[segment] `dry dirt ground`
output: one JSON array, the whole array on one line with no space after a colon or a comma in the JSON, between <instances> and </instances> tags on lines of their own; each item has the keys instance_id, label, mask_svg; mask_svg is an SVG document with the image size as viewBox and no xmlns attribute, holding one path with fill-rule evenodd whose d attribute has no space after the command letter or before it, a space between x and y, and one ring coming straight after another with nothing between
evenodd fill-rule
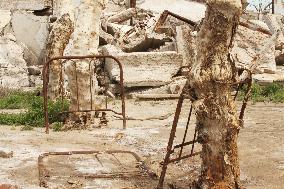
<instances>
[{"instance_id":1,"label":"dry dirt ground","mask_svg":"<svg viewBox=\"0 0 284 189\"><path fill-rule=\"evenodd\" d=\"M16 184L27 189L39 188L38 167L38 156L44 152L86 150L94 150L101 151L101 153L86 155L72 155L50 156L44 159L44 163L49 175L46 179L50 188L84 188L119 189L141 188L146 189L154 188L158 181L151 178L141 171L139 164L132 154L110 154L103 152L109 150L124 150L135 152L153 172L160 174L161 165L165 152L177 101L173 100L163 101L142 101L127 100L127 115L138 120L128 120L126 130L122 130L122 122L109 115L110 122L107 127L80 131L52 132L48 135L44 134L44 129L38 128L31 131L20 131L20 127L0 126L0 150L7 152L13 151L13 158L0 158L0 183ZM245 187L251 189L284 189L284 104L269 104L259 103L249 105L245 117L245 127L241 131L239 137L239 150L241 169L241 180ZM197 177L200 167L200 157L196 157L170 165L167 173L165 188L172 184L181 188L188 188L188 184ZM184 106L177 133L175 144L181 143L190 105L188 101ZM190 126L188 140L192 139L194 129L195 117L193 116ZM88 175L99 174L101 178L93 179L78 177L78 174ZM119 111L119 102L112 102L112 106ZM184 154L189 153L191 147L186 147ZM118 173L125 178L117 178L114 173ZM198 144L195 151L200 150ZM103 178L109 176L114 178Z\"/></svg>"}]
</instances>

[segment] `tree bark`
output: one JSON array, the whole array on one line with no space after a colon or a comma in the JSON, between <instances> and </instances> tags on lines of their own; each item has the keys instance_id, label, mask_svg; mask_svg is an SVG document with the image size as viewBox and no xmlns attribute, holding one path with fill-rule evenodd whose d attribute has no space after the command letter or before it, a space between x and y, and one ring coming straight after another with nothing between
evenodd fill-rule
<instances>
[{"instance_id":1,"label":"tree bark","mask_svg":"<svg viewBox=\"0 0 284 189\"><path fill-rule=\"evenodd\" d=\"M47 46L47 60L49 60L55 57L63 56L64 50L67 45L69 42L70 37L73 32L73 24L70 18L69 14L63 14L61 18L56 21L49 36L49 38ZM60 95L63 91L60 91L60 83L62 78L61 77L61 60L57 60L53 61L50 67L49 84L49 98L52 100L56 100Z\"/></svg>"},{"instance_id":2,"label":"tree bark","mask_svg":"<svg viewBox=\"0 0 284 189\"><path fill-rule=\"evenodd\" d=\"M59 15L59 19L57 19L55 23L52 25L52 29L49 35L48 41L47 44L47 60L49 60L55 57L63 56L65 48L69 42L70 37L74 30L73 21L73 16L72 12L73 7L67 2L70 0L61 0L60 3L61 3L57 10ZM49 98L52 100L56 100L60 95L63 91L60 91L60 80L62 79L60 75L61 75L61 60L55 60L57 61L53 61L50 67L49 84Z\"/></svg>"},{"instance_id":3,"label":"tree bark","mask_svg":"<svg viewBox=\"0 0 284 189\"><path fill-rule=\"evenodd\" d=\"M99 35L101 24L100 18L102 11L105 7L107 2L106 0L81 0L75 25L73 45L70 53L75 56L94 55L98 53L99 39ZM68 83L70 91L71 100L71 104L70 111L85 110L94 109L99 108L101 104L96 96L97 82L94 73L94 68L91 66L90 68L89 60L79 60L75 63L71 63L67 66L66 71L68 78ZM84 126L88 125L90 120L90 114L82 113L77 113L70 116L71 121L83 123ZM93 82L89 82L91 77ZM92 88L90 93L90 87Z\"/></svg>"},{"instance_id":4,"label":"tree bark","mask_svg":"<svg viewBox=\"0 0 284 189\"><path fill-rule=\"evenodd\" d=\"M242 4L241 0L208 0L206 15L200 30L197 36L197 57L196 61L193 65L190 75L190 86L194 91L197 99L193 104L196 111L197 121L198 139L202 145L202 151L201 156L202 160L201 173L198 184L198 188L223 189L235 189L240 188L240 173L237 144L237 138L240 127L240 123L237 116L236 106L231 96L231 86L234 76L234 65L230 62L229 54L242 10Z\"/></svg>"}]
</instances>

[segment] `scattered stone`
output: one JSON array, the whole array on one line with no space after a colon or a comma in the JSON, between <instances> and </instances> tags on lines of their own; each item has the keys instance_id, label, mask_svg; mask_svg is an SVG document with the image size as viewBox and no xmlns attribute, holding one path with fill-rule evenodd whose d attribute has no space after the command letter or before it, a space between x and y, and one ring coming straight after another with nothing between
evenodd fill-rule
<instances>
[{"instance_id":1,"label":"scattered stone","mask_svg":"<svg viewBox=\"0 0 284 189\"><path fill-rule=\"evenodd\" d=\"M39 67L35 66L30 66L29 68L28 66L28 71L30 75L32 75L36 76L41 74L41 69Z\"/></svg>"},{"instance_id":2,"label":"scattered stone","mask_svg":"<svg viewBox=\"0 0 284 189\"><path fill-rule=\"evenodd\" d=\"M12 18L12 26L18 43L23 43L26 48L24 49L25 59L29 64L30 65L36 65L43 64L45 56L46 43L47 41L49 31L48 30L49 25L48 23L49 21L47 16L35 16L34 14L25 12L26 11L17 11L13 13Z\"/></svg>"},{"instance_id":3,"label":"scattered stone","mask_svg":"<svg viewBox=\"0 0 284 189\"><path fill-rule=\"evenodd\" d=\"M13 156L13 151L6 153L8 152L0 151L0 158L5 158L6 159L14 157ZM1 185L0 184L0 186L1 186Z\"/></svg>"}]
</instances>

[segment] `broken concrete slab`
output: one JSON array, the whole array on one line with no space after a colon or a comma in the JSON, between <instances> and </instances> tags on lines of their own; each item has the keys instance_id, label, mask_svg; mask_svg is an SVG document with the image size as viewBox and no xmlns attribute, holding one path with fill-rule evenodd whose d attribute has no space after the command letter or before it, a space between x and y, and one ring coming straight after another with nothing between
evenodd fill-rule
<instances>
[{"instance_id":1,"label":"broken concrete slab","mask_svg":"<svg viewBox=\"0 0 284 189\"><path fill-rule=\"evenodd\" d=\"M136 15L137 14L137 10L134 8L130 8L125 10L124 10L120 12L119 13L109 17L108 20L108 22L117 23L121 23L126 21L130 19Z\"/></svg>"},{"instance_id":2,"label":"broken concrete slab","mask_svg":"<svg viewBox=\"0 0 284 189\"><path fill-rule=\"evenodd\" d=\"M268 73L260 74L253 74L253 81L260 84L266 84L276 82L283 83L284 81L284 72L278 72L274 74L266 74Z\"/></svg>"},{"instance_id":3,"label":"broken concrete slab","mask_svg":"<svg viewBox=\"0 0 284 189\"><path fill-rule=\"evenodd\" d=\"M265 14L262 19L267 25L273 34L274 33L278 31L281 31L277 37L275 47L275 49L280 50L284 48L284 39L283 28L283 24L281 20L283 17L282 15L270 14Z\"/></svg>"},{"instance_id":4,"label":"broken concrete slab","mask_svg":"<svg viewBox=\"0 0 284 189\"><path fill-rule=\"evenodd\" d=\"M172 77L177 73L180 67L182 60L182 55L175 52L146 52L124 53L119 52L114 53L116 47L110 45L106 45L103 49L104 54L112 55L118 58L121 62L123 66L124 74L124 83L126 87L132 87L161 86L169 83L172 81ZM111 79L116 82L119 82L119 69L116 63L112 62L114 61L109 59L106 62L106 69Z\"/></svg>"},{"instance_id":5,"label":"broken concrete slab","mask_svg":"<svg viewBox=\"0 0 284 189\"><path fill-rule=\"evenodd\" d=\"M176 77L172 78L171 84L170 82L169 84L159 87L158 87L147 89L139 89L130 93L130 95L134 96L138 94L178 94L180 95L187 81L187 78L183 76L178 76L180 77Z\"/></svg>"},{"instance_id":6,"label":"broken concrete slab","mask_svg":"<svg viewBox=\"0 0 284 189\"><path fill-rule=\"evenodd\" d=\"M13 10L42 10L46 8L50 8L52 4L51 0L11 0L1 0L0 3L0 9Z\"/></svg>"},{"instance_id":7,"label":"broken concrete slab","mask_svg":"<svg viewBox=\"0 0 284 189\"><path fill-rule=\"evenodd\" d=\"M18 43L21 43L26 47L24 52L26 61L27 61L29 65L43 64L45 56L46 43L48 35L48 28L49 26L48 21L49 23L48 18L47 16L36 16L30 13L28 13L24 11L17 11L13 13L12 18L12 27Z\"/></svg>"},{"instance_id":8,"label":"broken concrete slab","mask_svg":"<svg viewBox=\"0 0 284 189\"><path fill-rule=\"evenodd\" d=\"M11 88L15 88L28 87L29 85L29 81L27 68L25 60L23 58L23 51L22 47L15 43L15 42L4 36L5 37L0 37L0 86L5 87Z\"/></svg>"},{"instance_id":9,"label":"broken concrete slab","mask_svg":"<svg viewBox=\"0 0 284 189\"><path fill-rule=\"evenodd\" d=\"M6 26L10 23L11 17L11 12L8 10L0 10L0 18L1 16L0 23L0 36Z\"/></svg>"},{"instance_id":10,"label":"broken concrete slab","mask_svg":"<svg viewBox=\"0 0 284 189\"><path fill-rule=\"evenodd\" d=\"M138 7L141 8L159 13L161 13L165 10L169 10L169 11L184 17L191 20L195 22L197 22L204 18L206 9L206 5L197 2L193 2L185 0L145 0L137 4ZM187 11L189 10L184 7L190 7L190 11ZM175 6L172 5L174 4Z\"/></svg>"},{"instance_id":11,"label":"broken concrete slab","mask_svg":"<svg viewBox=\"0 0 284 189\"><path fill-rule=\"evenodd\" d=\"M256 55L258 52L260 48L270 37L271 36L257 31L254 31L242 26L239 26L236 37L235 36L234 46L232 50L232 54L237 67L240 68L244 68L249 65L250 65L253 59ZM271 48L262 56L261 60L261 64L256 71L258 73L275 73L276 69L275 55L275 47L271 45Z\"/></svg>"},{"instance_id":12,"label":"broken concrete slab","mask_svg":"<svg viewBox=\"0 0 284 189\"><path fill-rule=\"evenodd\" d=\"M195 62L196 52L195 38L194 34L189 26L185 25L181 26L177 26L176 29L176 36L177 52L183 55L183 62L181 66L190 66Z\"/></svg>"}]
</instances>

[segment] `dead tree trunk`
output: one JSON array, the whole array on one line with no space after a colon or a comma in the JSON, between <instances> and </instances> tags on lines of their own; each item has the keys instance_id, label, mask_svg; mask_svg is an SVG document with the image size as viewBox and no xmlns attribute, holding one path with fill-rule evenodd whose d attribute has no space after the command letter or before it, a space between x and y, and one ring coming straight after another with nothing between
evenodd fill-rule
<instances>
[{"instance_id":1,"label":"dead tree trunk","mask_svg":"<svg viewBox=\"0 0 284 189\"><path fill-rule=\"evenodd\" d=\"M98 53L99 40L100 22L101 24L100 18L102 11L105 7L107 2L106 0L81 0L75 25L73 44L71 51L71 54L76 56L93 55ZM75 63L70 63L66 70L66 73L68 77L68 83L70 91L71 100L71 104L70 111L85 110L94 109L100 106L100 103L96 97L97 81L94 75L93 69L89 64L90 61L86 60L79 60ZM88 125L92 115L85 113L77 113L70 117L71 121L75 121L75 122L80 124L80 127ZM93 83L89 82L91 77L93 77ZM93 89L90 93L90 86Z\"/></svg>"},{"instance_id":2,"label":"dead tree trunk","mask_svg":"<svg viewBox=\"0 0 284 189\"><path fill-rule=\"evenodd\" d=\"M59 9L60 15L59 17L53 25L48 39L47 48L47 60L49 60L55 57L62 56L63 56L65 48L69 42L70 37L74 30L73 23L70 13L68 13L68 9L73 9L67 4L69 3L65 0L61 2L62 4ZM63 78L60 78L61 70L61 65L60 67L61 61L59 60L55 60L57 61L53 61L51 67L50 65L49 86L49 98L52 100L56 100L60 95L63 91L60 91L60 80Z\"/></svg>"},{"instance_id":3,"label":"dead tree trunk","mask_svg":"<svg viewBox=\"0 0 284 189\"><path fill-rule=\"evenodd\" d=\"M231 85L234 75L234 67L230 60L229 53L242 10L242 4L241 0L209 0L207 3L207 9L205 18L197 37L197 58L195 63L192 67L190 78L190 86L194 91L197 99L193 104L196 110L197 119L198 139L202 146L202 152L201 156L202 160L201 173L198 185L199 188L221 189L235 189L240 188L240 173L237 144L237 140L240 124L237 115L235 104L231 97Z\"/></svg>"}]
</instances>

